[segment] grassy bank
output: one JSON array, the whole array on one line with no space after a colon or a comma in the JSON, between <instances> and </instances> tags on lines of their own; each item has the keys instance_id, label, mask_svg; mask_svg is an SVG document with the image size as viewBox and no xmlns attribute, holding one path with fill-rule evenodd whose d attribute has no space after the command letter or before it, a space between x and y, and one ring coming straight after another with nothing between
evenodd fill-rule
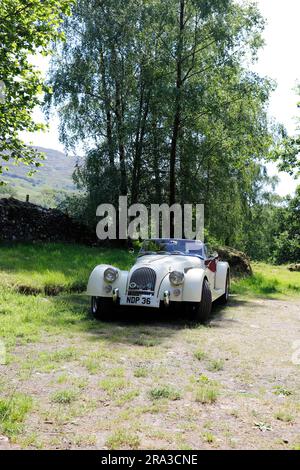
<instances>
[{"instance_id":1,"label":"grassy bank","mask_svg":"<svg viewBox=\"0 0 300 470\"><path fill-rule=\"evenodd\" d=\"M287 265L277 266L271 265L264 263L253 263L253 276L245 279L233 280L231 292L235 294L245 296L256 296L269 298L300 297L300 272L290 272Z\"/></svg>"},{"instance_id":2,"label":"grassy bank","mask_svg":"<svg viewBox=\"0 0 300 470\"><path fill-rule=\"evenodd\" d=\"M98 264L110 264L115 265L122 269L129 269L137 257L125 250L102 248L91 248L84 246L49 243L47 244L30 244L0 245L0 285L13 288L17 292L27 294L39 294L52 295L63 293L81 292L85 289L90 272ZM232 280L232 293L236 294L271 297L290 296L300 296L300 273L288 271L287 266L274 266L263 263L253 263L254 274L251 278Z\"/></svg>"},{"instance_id":3,"label":"grassy bank","mask_svg":"<svg viewBox=\"0 0 300 470\"><path fill-rule=\"evenodd\" d=\"M92 269L99 264L112 264L116 265L122 269L128 269L134 259L133 255L129 254L126 250L98 248L93 248L77 245L70 245L55 243L48 243L46 244L30 244L0 245L0 284L8 287L12 287L20 293L31 294L53 294L63 292L77 292L83 291L86 287L88 277Z\"/></svg>"}]
</instances>

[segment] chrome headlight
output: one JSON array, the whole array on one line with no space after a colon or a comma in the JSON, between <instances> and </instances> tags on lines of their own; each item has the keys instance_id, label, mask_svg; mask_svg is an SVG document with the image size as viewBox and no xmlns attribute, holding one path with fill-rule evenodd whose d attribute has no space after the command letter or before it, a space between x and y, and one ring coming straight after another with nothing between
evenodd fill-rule
<instances>
[{"instance_id":1,"label":"chrome headlight","mask_svg":"<svg viewBox=\"0 0 300 470\"><path fill-rule=\"evenodd\" d=\"M111 283L112 283L117 279L118 275L118 271L116 269L112 268L107 268L104 272L104 278L106 282Z\"/></svg>"},{"instance_id":2,"label":"chrome headlight","mask_svg":"<svg viewBox=\"0 0 300 470\"><path fill-rule=\"evenodd\" d=\"M177 286L183 284L184 280L184 272L174 271L170 273L169 278L170 281L172 285Z\"/></svg>"}]
</instances>

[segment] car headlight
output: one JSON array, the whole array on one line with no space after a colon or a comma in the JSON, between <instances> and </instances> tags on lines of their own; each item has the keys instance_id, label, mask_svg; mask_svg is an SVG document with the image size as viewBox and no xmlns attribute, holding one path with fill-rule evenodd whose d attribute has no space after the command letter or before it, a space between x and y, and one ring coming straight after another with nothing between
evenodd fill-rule
<instances>
[{"instance_id":1,"label":"car headlight","mask_svg":"<svg viewBox=\"0 0 300 470\"><path fill-rule=\"evenodd\" d=\"M104 278L106 282L111 283L112 283L117 279L118 275L118 271L116 269L112 268L107 268L104 272Z\"/></svg>"},{"instance_id":2,"label":"car headlight","mask_svg":"<svg viewBox=\"0 0 300 470\"><path fill-rule=\"evenodd\" d=\"M172 285L177 286L183 284L184 280L184 272L174 271L170 273L169 278L170 281Z\"/></svg>"}]
</instances>

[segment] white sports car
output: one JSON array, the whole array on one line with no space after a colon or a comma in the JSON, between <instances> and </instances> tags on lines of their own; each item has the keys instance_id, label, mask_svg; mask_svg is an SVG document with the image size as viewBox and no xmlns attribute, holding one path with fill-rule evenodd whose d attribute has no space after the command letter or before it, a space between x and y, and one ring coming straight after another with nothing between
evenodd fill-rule
<instances>
[{"instance_id":1,"label":"white sports car","mask_svg":"<svg viewBox=\"0 0 300 470\"><path fill-rule=\"evenodd\" d=\"M112 316L114 307L123 306L152 308L169 307L173 305L182 306L190 318L203 323L208 320L213 301L217 300L224 304L228 301L230 280L230 269L228 263L220 261L217 253L209 253L206 245L202 241L175 239L152 239L144 241L135 263L129 271L123 271L110 265L99 265L92 271L88 284L87 293L91 298L91 312L97 319L104 320Z\"/></svg>"}]
</instances>

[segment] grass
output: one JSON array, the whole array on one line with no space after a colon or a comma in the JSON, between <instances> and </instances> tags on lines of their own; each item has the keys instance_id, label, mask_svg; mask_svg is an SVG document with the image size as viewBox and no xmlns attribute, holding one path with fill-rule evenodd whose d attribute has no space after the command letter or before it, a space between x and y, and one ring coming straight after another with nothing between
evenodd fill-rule
<instances>
[{"instance_id":1,"label":"grass","mask_svg":"<svg viewBox=\"0 0 300 470\"><path fill-rule=\"evenodd\" d=\"M65 404L69 405L70 404L75 400L77 396L76 392L75 392L71 390L63 390L61 391L56 392L51 396L51 400L54 404L55 403L66 405Z\"/></svg>"},{"instance_id":2,"label":"grass","mask_svg":"<svg viewBox=\"0 0 300 470\"><path fill-rule=\"evenodd\" d=\"M198 350L194 352L194 356L197 360L201 361L205 359L206 358L206 354L205 352L201 350Z\"/></svg>"},{"instance_id":3,"label":"grass","mask_svg":"<svg viewBox=\"0 0 300 470\"><path fill-rule=\"evenodd\" d=\"M40 341L42 331L46 331L58 334L59 332L64 330L75 331L85 330L91 327L86 314L88 307L87 299L70 296L66 298L61 296L53 298L47 298L21 295L0 286L0 337L4 339L5 344L7 348L16 344L25 344Z\"/></svg>"},{"instance_id":4,"label":"grass","mask_svg":"<svg viewBox=\"0 0 300 470\"><path fill-rule=\"evenodd\" d=\"M157 387L150 390L149 395L152 400L166 399L174 401L180 399L181 397L180 393L171 387L167 386L163 386L161 387Z\"/></svg>"},{"instance_id":5,"label":"grass","mask_svg":"<svg viewBox=\"0 0 300 470\"><path fill-rule=\"evenodd\" d=\"M100 388L107 392L110 396L114 396L118 391L123 390L128 387L128 384L124 378L106 378L99 383Z\"/></svg>"},{"instance_id":6,"label":"grass","mask_svg":"<svg viewBox=\"0 0 300 470\"><path fill-rule=\"evenodd\" d=\"M281 386L275 386L273 390L273 393L276 395L289 396L293 394L293 392L292 391L285 388Z\"/></svg>"},{"instance_id":7,"label":"grass","mask_svg":"<svg viewBox=\"0 0 300 470\"><path fill-rule=\"evenodd\" d=\"M215 441L215 436L210 432L206 432L202 434L202 436L205 442L209 443L210 444L214 443Z\"/></svg>"},{"instance_id":8,"label":"grass","mask_svg":"<svg viewBox=\"0 0 300 470\"><path fill-rule=\"evenodd\" d=\"M45 244L21 244L7 245L1 244L0 249L0 284L10 287L20 293L38 295L38 294L49 295L57 295L62 292L83 292L86 288L87 280L93 268L98 264L104 263L116 265L122 269L126 269L131 265L134 257L125 250L100 248L93 248L77 245L67 245L60 243L49 243Z\"/></svg>"},{"instance_id":9,"label":"grass","mask_svg":"<svg viewBox=\"0 0 300 470\"><path fill-rule=\"evenodd\" d=\"M29 295L57 295L61 293L81 292L85 290L88 277L92 269L98 264L105 263L115 265L122 269L128 269L136 258L126 250L116 249L87 247L78 245L66 245L61 243L33 244L19 244L9 245L1 243L0 248L0 284L7 286L22 294ZM289 295L296 296L300 295L300 274L296 272L290 272L287 266L274 266L263 263L253 263L254 276L248 278L233 280L232 285L232 293L246 295L254 295L270 297ZM155 340L142 336L136 340L138 344L152 347L156 345Z\"/></svg>"},{"instance_id":10,"label":"grass","mask_svg":"<svg viewBox=\"0 0 300 470\"><path fill-rule=\"evenodd\" d=\"M10 437L13 437L21 432L23 428L25 418L28 413L32 407L32 398L26 394L16 393L12 396L7 398L0 398L0 427L1 433L3 433Z\"/></svg>"},{"instance_id":11,"label":"grass","mask_svg":"<svg viewBox=\"0 0 300 470\"><path fill-rule=\"evenodd\" d=\"M202 404L212 404L216 402L218 398L219 393L219 389L218 385L219 384L212 380L210 380L207 376L203 375L198 379L196 380L195 393L195 401Z\"/></svg>"},{"instance_id":12,"label":"grass","mask_svg":"<svg viewBox=\"0 0 300 470\"><path fill-rule=\"evenodd\" d=\"M149 370L145 367L138 367L134 372L134 376L138 378L144 378L148 376L149 374Z\"/></svg>"},{"instance_id":13,"label":"grass","mask_svg":"<svg viewBox=\"0 0 300 470\"><path fill-rule=\"evenodd\" d=\"M217 359L213 360L210 360L208 365L207 368L209 371L216 372L223 370L224 366L224 361L221 359Z\"/></svg>"},{"instance_id":14,"label":"grass","mask_svg":"<svg viewBox=\"0 0 300 470\"><path fill-rule=\"evenodd\" d=\"M197 387L195 401L202 404L212 404L216 402L217 401L218 393L217 388L211 385L207 385L203 384L204 385L200 385Z\"/></svg>"},{"instance_id":15,"label":"grass","mask_svg":"<svg viewBox=\"0 0 300 470\"><path fill-rule=\"evenodd\" d=\"M148 321L102 323L94 321L88 314L89 298L75 291L84 289L91 270L98 263L112 263L126 270L136 259L126 251L57 244L7 246L0 243L0 339L4 344L7 361L0 382L0 433L11 438L20 445L29 448L64 448L67 438L75 447L93 446L97 435L97 446L105 446L110 449L136 449L146 442L149 448L180 446L176 440L182 437L182 446L193 448L195 442L222 446L222 433L216 424L203 435L199 422L209 413L223 414L223 422L229 417L222 401L232 397L237 416L244 420L249 433L265 430L263 424L256 430L253 426L253 416L249 417L248 412L250 394L241 393L242 383L235 392L227 386L236 371L246 376L250 361L255 362L254 347L246 343L244 348L240 345L247 333L243 324L256 323L256 309L247 309L248 301L236 309L233 301L224 311L224 316L240 310L244 317L242 322L228 324L225 337L223 328L191 328L184 323L170 321L162 323ZM270 267L260 264L254 264L255 278L234 282L234 291L250 296L275 297L296 296L300 273L291 273L284 267ZM278 371L278 378L268 388L270 399L275 404L268 410L262 395L259 399L271 424L287 433L299 419L299 409L293 405L299 397L295 371L293 382L285 380ZM213 381L214 373L223 370L224 363L220 358L220 350L230 358L218 382ZM64 424L75 422L73 436L69 435ZM174 433L161 431L157 423L166 423L166 428L175 429ZM276 333L276 348L280 346L280 329ZM11 383L16 383L18 392L11 394ZM196 375L208 369L210 377ZM281 399L292 403L285 406L276 395ZM289 442L298 444L298 437ZM233 414L228 422L235 422ZM209 406L217 402L211 411ZM267 351L262 351L263 358Z\"/></svg>"},{"instance_id":16,"label":"grass","mask_svg":"<svg viewBox=\"0 0 300 470\"><path fill-rule=\"evenodd\" d=\"M122 406L133 401L135 398L139 396L139 391L137 390L132 390L128 391L125 391L125 393L120 393L115 402L117 406Z\"/></svg>"},{"instance_id":17,"label":"grass","mask_svg":"<svg viewBox=\"0 0 300 470\"><path fill-rule=\"evenodd\" d=\"M253 263L253 276L247 278L237 279L232 282L231 291L233 294L259 296L262 297L272 297L277 298L287 296L294 296L292 297L300 296L300 272L290 272L287 265L279 266L275 266L264 263Z\"/></svg>"},{"instance_id":18,"label":"grass","mask_svg":"<svg viewBox=\"0 0 300 470\"><path fill-rule=\"evenodd\" d=\"M292 423L294 420L294 416L288 411L284 409L282 409L275 413L274 417L278 420L287 423Z\"/></svg>"},{"instance_id":19,"label":"grass","mask_svg":"<svg viewBox=\"0 0 300 470\"><path fill-rule=\"evenodd\" d=\"M138 436L134 434L127 430L118 430L112 434L107 440L106 442L106 446L111 450L117 450L121 448L136 449L138 449L140 445L140 440Z\"/></svg>"}]
</instances>

